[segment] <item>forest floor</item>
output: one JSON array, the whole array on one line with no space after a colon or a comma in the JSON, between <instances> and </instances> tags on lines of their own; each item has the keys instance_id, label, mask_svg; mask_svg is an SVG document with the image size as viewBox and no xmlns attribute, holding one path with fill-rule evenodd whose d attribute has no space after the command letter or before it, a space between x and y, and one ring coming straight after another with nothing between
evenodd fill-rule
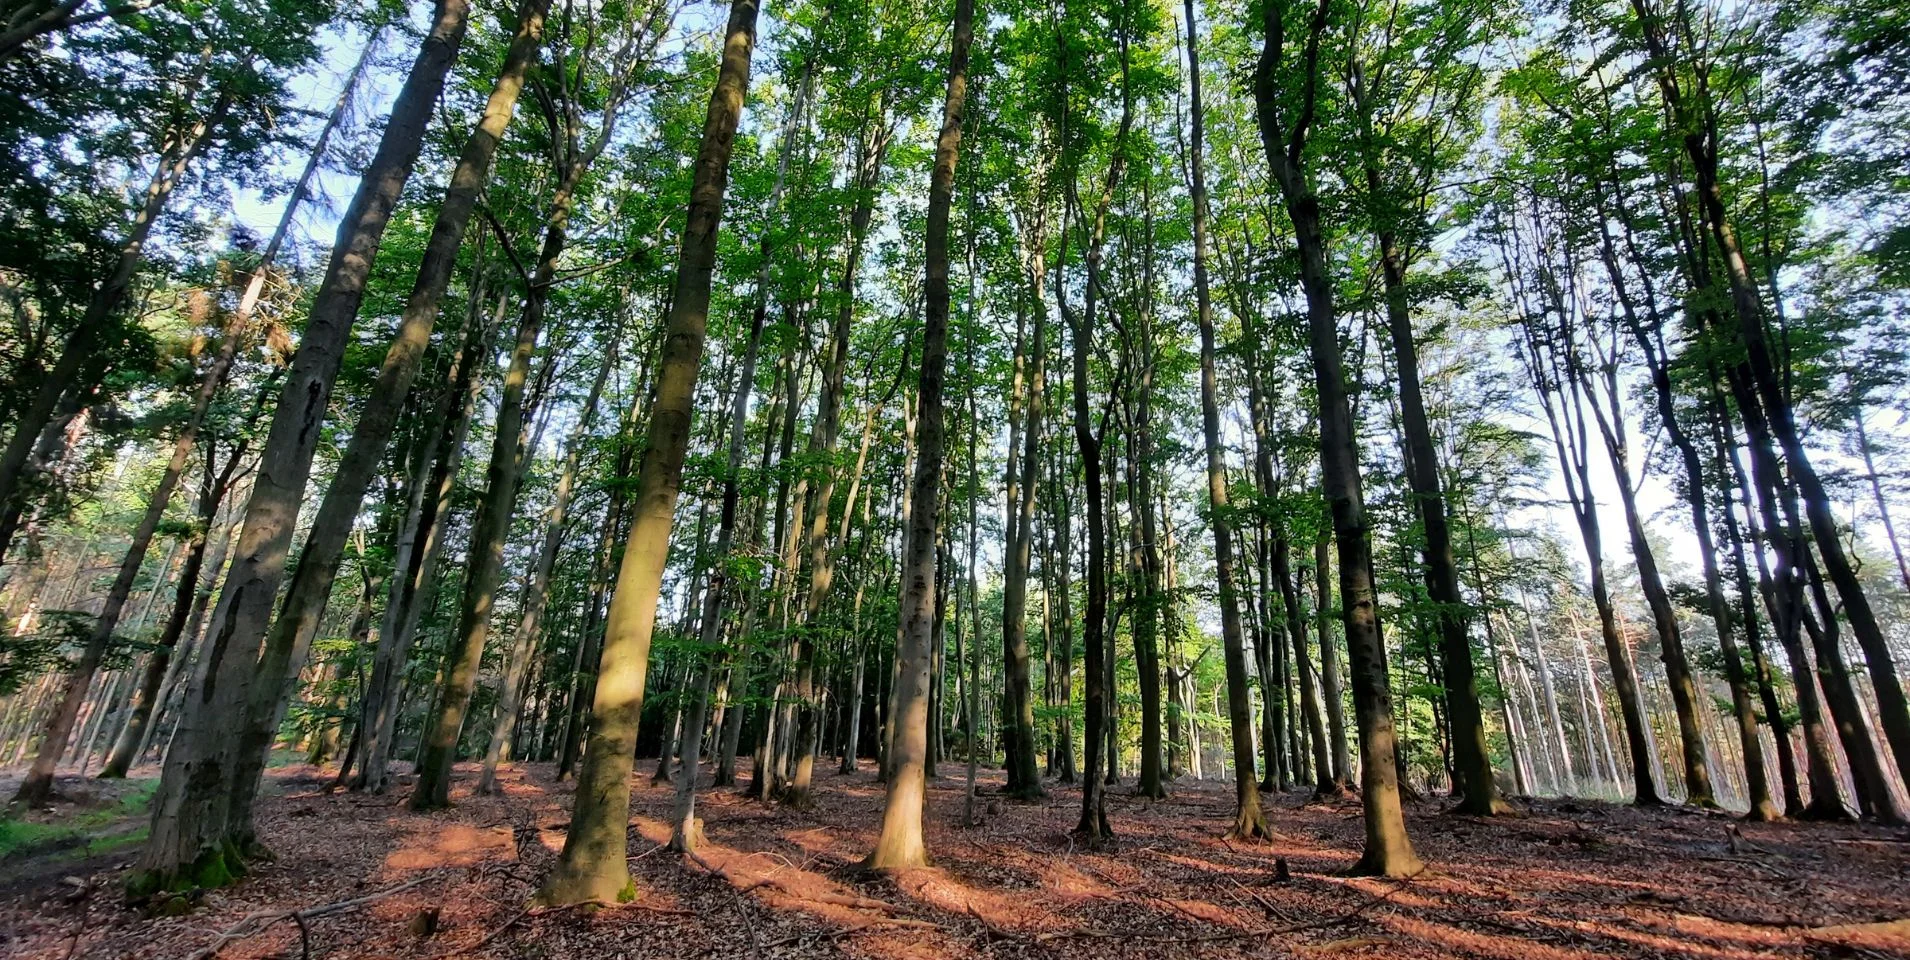
<instances>
[{"instance_id":1,"label":"forest floor","mask_svg":"<svg viewBox=\"0 0 1910 960\"><path fill-rule=\"evenodd\" d=\"M1411 834L1429 869L1405 881L1346 878L1363 833L1357 803L1292 793L1270 801L1271 843L1224 842L1233 802L1230 784L1182 780L1166 802L1139 801L1117 786L1108 799L1117 841L1093 851L1070 840L1080 794L1054 785L1045 804L998 801L999 771L984 774L979 826L961 827L963 783L957 763L933 782L927 823L932 869L872 877L854 869L875 839L883 793L872 774L820 773L813 809L797 811L714 790L699 799L708 837L700 864L663 851L671 793L643 762L636 780L629 856L640 897L629 905L593 910L526 910L528 898L561 849L572 789L540 764L505 771L502 796L472 796L475 768L460 768L451 810L421 816L402 809L403 785L386 797L324 792L327 773L302 765L271 770L259 833L277 854L236 887L206 893L195 912L157 919L125 906L119 888L136 847L63 840L0 857L0 958L186 960L215 954L229 960L380 958L855 958L1106 957L1490 958L1548 960L1600 957L1910 957L1910 834L1886 828L1819 824L1736 825L1726 816L1679 809L1648 811L1577 801L1527 801L1518 815L1488 821L1445 814L1430 801L1408 811ZM151 783L106 789L63 777L59 788L81 799L38 820L83 820L88 837L131 837L144 820L126 809Z\"/></svg>"}]
</instances>

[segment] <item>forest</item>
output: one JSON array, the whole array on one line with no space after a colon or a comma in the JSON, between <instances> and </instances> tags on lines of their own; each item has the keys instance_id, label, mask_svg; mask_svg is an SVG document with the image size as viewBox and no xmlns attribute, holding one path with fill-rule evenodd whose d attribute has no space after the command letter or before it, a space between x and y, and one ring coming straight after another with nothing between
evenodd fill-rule
<instances>
[{"instance_id":1,"label":"forest","mask_svg":"<svg viewBox=\"0 0 1910 960\"><path fill-rule=\"evenodd\" d=\"M1909 504L1910 6L1877 0L0 0L0 955L37 958L1198 956L1573 958L1910 957L1910 560L1895 524Z\"/></svg>"}]
</instances>

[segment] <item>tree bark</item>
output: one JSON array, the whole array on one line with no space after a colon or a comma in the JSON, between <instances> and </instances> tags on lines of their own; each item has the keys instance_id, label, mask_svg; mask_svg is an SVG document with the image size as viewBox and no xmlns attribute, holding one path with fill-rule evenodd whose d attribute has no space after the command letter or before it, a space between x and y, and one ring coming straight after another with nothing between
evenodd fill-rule
<instances>
[{"instance_id":1,"label":"tree bark","mask_svg":"<svg viewBox=\"0 0 1910 960\"><path fill-rule=\"evenodd\" d=\"M560 861L537 898L547 904L626 900L634 895L626 859L629 784L657 606L691 426L695 385L702 359L718 233L735 134L746 96L759 7L756 0L732 0L724 37L719 74L709 102L701 141L693 169L691 197L664 334L665 338L634 500L635 511L608 618L594 697L592 730L580 769L571 823Z\"/></svg>"},{"instance_id":2,"label":"tree bark","mask_svg":"<svg viewBox=\"0 0 1910 960\"><path fill-rule=\"evenodd\" d=\"M234 822L231 801L243 792L234 779L243 760L230 730L246 722L251 687L260 674L256 649L272 610L332 388L380 241L421 149L426 128L463 34L465 5L461 0L444 0L397 97L379 145L341 222L331 261L309 313L301 344L283 385L241 531L233 568L227 579L184 713L153 806L152 831L129 890L139 896L182 885L220 886L243 870L236 841L244 839L250 822Z\"/></svg>"},{"instance_id":3,"label":"tree bark","mask_svg":"<svg viewBox=\"0 0 1910 960\"><path fill-rule=\"evenodd\" d=\"M299 652L307 649L324 611L342 554L369 485L382 462L393 431L405 407L456 266L458 252L530 68L538 58L549 0L527 0L520 12L516 30L481 115L464 144L439 207L412 290L406 300L400 322L317 513L286 598L266 640L261 662L268 678L299 670ZM273 734L270 721L278 714L282 691L266 685L256 692L246 752L262 754Z\"/></svg>"},{"instance_id":4,"label":"tree bark","mask_svg":"<svg viewBox=\"0 0 1910 960\"><path fill-rule=\"evenodd\" d=\"M1235 771L1236 814L1228 836L1241 839L1271 839L1254 777L1254 733L1240 605L1234 570L1233 532L1220 432L1216 337L1207 270L1208 230L1208 196L1204 169L1205 121L1197 40L1197 20L1194 0L1184 0L1190 91L1190 139L1187 165L1193 206L1194 253L1193 270L1197 320L1200 332L1202 417L1210 514L1208 521L1214 537L1216 578L1220 604L1228 706Z\"/></svg>"},{"instance_id":5,"label":"tree bark","mask_svg":"<svg viewBox=\"0 0 1910 960\"><path fill-rule=\"evenodd\" d=\"M512 746L513 733L519 722L528 664L537 647L551 579L567 526L567 514L579 464L608 374L616 366L617 344L622 325L615 323L606 351L576 424L566 443L566 456L545 520L544 534L523 600L511 657L497 705L489 743L477 787L477 793L496 793L496 768Z\"/></svg>"},{"instance_id":6,"label":"tree bark","mask_svg":"<svg viewBox=\"0 0 1910 960\"><path fill-rule=\"evenodd\" d=\"M950 310L949 267L949 219L966 103L970 50L973 40L974 0L956 0L943 115L931 173L925 239L925 305L917 399L917 455L909 494L910 511L900 607L901 628L888 783L881 834L865 865L875 870L895 870L923 866L927 859L922 833L928 754L931 646L944 449L944 397L948 351L947 332Z\"/></svg>"},{"instance_id":7,"label":"tree bark","mask_svg":"<svg viewBox=\"0 0 1910 960\"><path fill-rule=\"evenodd\" d=\"M1370 531L1366 522L1354 427L1341 356L1336 310L1318 199L1308 181L1302 160L1320 74L1319 45L1328 25L1330 6L1323 1L1309 19L1300 77L1303 89L1298 115L1284 119L1279 76L1285 54L1286 2L1267 2L1263 13L1264 45L1254 76L1254 99L1263 148L1295 230L1320 415L1322 489L1331 515L1338 551L1341 603L1362 756L1361 776L1367 846L1354 871L1373 875L1410 876L1424 869L1406 834L1396 766L1396 738L1392 699L1372 577Z\"/></svg>"}]
</instances>

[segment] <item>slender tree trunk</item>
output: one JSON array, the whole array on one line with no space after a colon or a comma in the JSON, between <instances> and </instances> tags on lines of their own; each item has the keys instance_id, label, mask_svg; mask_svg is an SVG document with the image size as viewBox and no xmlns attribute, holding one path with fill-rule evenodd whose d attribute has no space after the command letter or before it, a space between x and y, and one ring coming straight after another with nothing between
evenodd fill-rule
<instances>
[{"instance_id":1,"label":"slender tree trunk","mask_svg":"<svg viewBox=\"0 0 1910 960\"><path fill-rule=\"evenodd\" d=\"M1076 781L1076 761L1072 720L1074 653L1074 619L1072 609L1072 516L1069 497L1071 478L1063 469L1064 455L1056 450L1050 461L1052 520L1050 533L1053 554L1052 593L1055 603L1055 616L1061 635L1056 696L1062 711L1057 721L1058 781L1066 785Z\"/></svg>"},{"instance_id":2,"label":"slender tree trunk","mask_svg":"<svg viewBox=\"0 0 1910 960\"><path fill-rule=\"evenodd\" d=\"M1867 430L1863 411L1860 407L1853 416L1853 425L1860 455L1865 465L1867 480L1880 519L1898 569L1901 583L1910 591L1910 562L1906 561L1904 550L1898 537L1882 484L1882 479L1874 458L1873 447Z\"/></svg>"},{"instance_id":3,"label":"slender tree trunk","mask_svg":"<svg viewBox=\"0 0 1910 960\"><path fill-rule=\"evenodd\" d=\"M188 542L185 560L177 578L173 606L131 704L131 713L100 776L104 778L123 778L142 753L150 736L154 713L167 679L175 675L181 639L192 616L212 528L241 460L243 443L230 453L223 468L215 471L212 444L205 445L206 472L198 493L197 524ZM213 564L213 574L224 557L222 549Z\"/></svg>"},{"instance_id":4,"label":"slender tree trunk","mask_svg":"<svg viewBox=\"0 0 1910 960\"><path fill-rule=\"evenodd\" d=\"M1420 384L1417 351L1406 286L1405 255L1389 229L1378 232L1390 341L1394 351L1402 431L1405 437L1407 473L1423 535L1422 554L1426 592L1434 608L1447 717L1459 811L1477 816L1505 812L1494 781L1475 676L1465 600L1461 594L1450 529L1449 509L1440 478L1440 467ZM1369 159L1368 185L1378 186L1379 175Z\"/></svg>"},{"instance_id":5,"label":"slender tree trunk","mask_svg":"<svg viewBox=\"0 0 1910 960\"><path fill-rule=\"evenodd\" d=\"M1713 365L1711 404L1717 443L1723 458L1730 464L1749 513L1754 497L1757 511L1747 531L1751 544L1767 538L1776 563L1774 574L1762 549L1755 551L1764 601L1793 674L1793 685L1806 746L1806 781L1810 788L1810 801L1795 814L1803 819L1841 820L1850 818L1841 798L1835 754L1816 682L1802 636L1805 618L1802 572L1809 551L1797 526L1786 519L1783 503L1783 471L1771 443L1770 430L1742 364L1720 371ZM1752 465L1748 479L1739 463L1718 378L1724 378L1745 430L1745 447Z\"/></svg>"},{"instance_id":6,"label":"slender tree trunk","mask_svg":"<svg viewBox=\"0 0 1910 960\"><path fill-rule=\"evenodd\" d=\"M1642 0L1631 1L1665 104L1682 133L1682 142L1689 161L1693 193L1724 270L1751 390L1746 400L1761 407L1771 434L1783 451L1787 472L1805 506L1805 516L1825 572L1843 601L1843 613L1864 654L1877 701L1878 713L1901 778L1910 785L1910 702L1896 673L1895 660L1874 611L1846 551L1829 496L1797 428L1793 408L1766 333L1765 307L1744 255L1723 193L1719 137L1708 88L1701 74L1694 90L1684 90L1675 71L1678 59L1659 20Z\"/></svg>"},{"instance_id":7,"label":"slender tree trunk","mask_svg":"<svg viewBox=\"0 0 1910 960\"><path fill-rule=\"evenodd\" d=\"M1190 90L1190 136L1187 166L1193 203L1194 245L1193 275L1201 346L1201 392L1207 480L1215 554L1216 577L1220 603L1228 706L1235 769L1236 814L1228 836L1243 839L1270 839L1272 835L1261 809L1258 785L1254 781L1253 725L1240 605L1234 569L1233 533L1220 432L1216 337L1207 270L1208 230L1208 198L1204 168L1205 121L1197 40L1197 20L1194 0L1184 0Z\"/></svg>"},{"instance_id":8,"label":"slender tree trunk","mask_svg":"<svg viewBox=\"0 0 1910 960\"><path fill-rule=\"evenodd\" d=\"M1531 382L1544 410L1566 484L1567 493L1587 558L1590 586L1625 731L1636 806L1655 806L1663 803L1653 776L1653 755L1630 654L1618 627L1603 564L1603 543L1597 516L1597 499L1591 488L1589 457L1590 429L1584 411L1586 386L1573 332L1573 307L1550 263L1536 265L1552 319L1535 318L1524 323L1524 358Z\"/></svg>"},{"instance_id":9,"label":"slender tree trunk","mask_svg":"<svg viewBox=\"0 0 1910 960\"><path fill-rule=\"evenodd\" d=\"M402 577L396 577L362 707L363 749L362 773L352 786L368 793L383 793L388 787L388 765L395 746L396 725L405 696L405 671L424 611L435 603L439 581L437 570L441 559L466 440L483 388L483 372L492 365L492 338L510 301L501 295L487 322L476 315L469 318L463 347L452 359L449 385L436 413L423 431L426 449L413 474L420 500L409 536L411 543L409 562L400 566ZM484 296L481 284L476 284L470 300L470 312L475 315Z\"/></svg>"},{"instance_id":10,"label":"slender tree trunk","mask_svg":"<svg viewBox=\"0 0 1910 960\"><path fill-rule=\"evenodd\" d=\"M463 0L443 0L396 101L381 141L339 226L337 242L282 389L242 527L233 570L227 579L186 707L154 801L151 833L129 891L138 896L181 885L220 886L243 871L236 842L248 837L250 808L238 811L248 819L235 823L231 801L253 790L234 779L246 762L230 730L246 722L253 681L273 682L275 674L260 672L256 646L270 617L335 379L380 241L420 151L427 126L464 32L467 8Z\"/></svg>"},{"instance_id":11,"label":"slender tree trunk","mask_svg":"<svg viewBox=\"0 0 1910 960\"><path fill-rule=\"evenodd\" d=\"M1603 364L1605 403L1590 402L1618 485L1639 580L1659 636L1679 730L1687 799L1692 805L1711 808L1717 807L1699 717L1701 705L1683 644L1682 633L1639 512L1629 466L1628 447L1614 364ZM1582 376L1588 381L1594 374L1583 370Z\"/></svg>"},{"instance_id":12,"label":"slender tree trunk","mask_svg":"<svg viewBox=\"0 0 1910 960\"><path fill-rule=\"evenodd\" d=\"M580 461L600 397L611 370L616 366L617 340L621 333L621 324L616 324L594 382L566 445L566 456L545 521L544 535L523 601L511 658L497 706L491 736L476 792L496 793L495 769L511 746L514 728L518 727L526 671L538 643L550 582L567 525L567 513Z\"/></svg>"},{"instance_id":13,"label":"slender tree trunk","mask_svg":"<svg viewBox=\"0 0 1910 960\"><path fill-rule=\"evenodd\" d=\"M608 618L594 699L592 729L579 774L571 825L559 863L537 898L555 904L629 899L633 894L626 857L629 786L661 582L689 438L695 385L702 359L719 225L735 134L746 96L759 7L756 0L732 0L722 48L721 63L693 170L691 194L643 456L639 470L633 520Z\"/></svg>"},{"instance_id":14,"label":"slender tree trunk","mask_svg":"<svg viewBox=\"0 0 1910 960\"><path fill-rule=\"evenodd\" d=\"M950 212L967 95L969 54L973 38L974 0L956 0L943 116L931 174L925 241L925 306L917 405L917 456L910 489L910 511L900 607L901 629L888 785L881 834L865 865L873 869L894 870L923 866L927 860L921 828L926 799L932 623L944 450L944 395L947 361L947 329L950 310L948 237Z\"/></svg>"},{"instance_id":15,"label":"slender tree trunk","mask_svg":"<svg viewBox=\"0 0 1910 960\"><path fill-rule=\"evenodd\" d=\"M1296 682L1299 688L1301 716L1307 730L1312 753L1312 762L1316 793L1331 792L1333 784L1327 734L1308 649L1306 629L1290 559L1292 547L1286 539L1278 539L1274 545L1273 574L1282 597L1296 670Z\"/></svg>"},{"instance_id":16,"label":"slender tree trunk","mask_svg":"<svg viewBox=\"0 0 1910 960\"><path fill-rule=\"evenodd\" d=\"M821 463L834 458L838 443L856 288L866 237L873 217L877 189L889 139L886 91L883 105L866 120L859 144L854 184L857 194L849 226L848 249L836 290L837 304L830 345L807 454ZM783 802L802 809L809 806L820 713L816 683L816 632L813 625L820 616L833 582L835 547L830 540L831 514L838 470L829 466L809 487L807 548L810 577L797 644L795 758L793 775L783 796Z\"/></svg>"},{"instance_id":17,"label":"slender tree trunk","mask_svg":"<svg viewBox=\"0 0 1910 960\"><path fill-rule=\"evenodd\" d=\"M1021 450L1015 451L1012 433L1006 486L1008 493L1008 530L1003 577L1003 639L1005 674L1005 700L1013 714L1007 730L1008 793L1023 800L1040 800L1046 793L1036 769L1031 654L1027 639L1027 589L1030 572L1035 504L1043 462L1040 454L1046 398L1046 367L1045 236L1038 225L1031 228L1037 248L1023 257L1030 282L1028 301L1032 306L1032 328L1027 355L1027 382L1025 415L1019 423Z\"/></svg>"},{"instance_id":18,"label":"slender tree trunk","mask_svg":"<svg viewBox=\"0 0 1910 960\"><path fill-rule=\"evenodd\" d=\"M1253 79L1256 114L1267 160L1279 185L1296 234L1302 285L1308 304L1309 335L1320 415L1322 488L1332 520L1338 552L1342 623L1345 631L1362 756L1361 774L1367 845L1355 871L1374 875L1410 876L1424 869L1406 834L1399 795L1393 706L1372 575L1370 531L1366 522L1353 421L1341 355L1336 312L1319 203L1303 167L1304 149L1320 68L1318 60L1320 38L1327 28L1329 8L1323 2L1310 20L1302 71L1304 106L1291 123L1284 120L1279 79L1284 53L1286 3L1268 2L1262 15L1266 41Z\"/></svg>"},{"instance_id":19,"label":"slender tree trunk","mask_svg":"<svg viewBox=\"0 0 1910 960\"><path fill-rule=\"evenodd\" d=\"M412 810L428 810L448 806L451 773L467 708L476 682L502 571L504 549L519 489L519 476L535 442L525 447L526 388L546 312L548 291L566 240L571 196L582 171L574 164L557 190L537 269L532 273L509 366L506 371L487 473L487 489L474 517L458 623L439 693L437 712L418 765L418 781L408 803Z\"/></svg>"},{"instance_id":20,"label":"slender tree trunk","mask_svg":"<svg viewBox=\"0 0 1910 960\"><path fill-rule=\"evenodd\" d=\"M1340 653L1330 634L1332 601L1332 579L1330 575L1331 531L1323 526L1314 544L1313 555L1314 584L1316 592L1315 614L1322 667L1322 691L1331 746L1331 771L1332 787L1321 795L1339 795L1350 788L1352 776L1351 752L1346 734L1343 686Z\"/></svg>"},{"instance_id":21,"label":"slender tree trunk","mask_svg":"<svg viewBox=\"0 0 1910 960\"><path fill-rule=\"evenodd\" d=\"M283 607L267 638L261 663L267 677L298 670L296 651L307 649L327 602L342 553L369 484L384 458L386 448L409 396L455 268L459 250L531 66L538 58L549 0L525 0L517 28L479 120L463 146L426 245L425 253L398 327L314 521ZM250 737L270 738L269 719L278 714L281 692L266 686L255 694ZM533 287L529 297L538 298L540 291Z\"/></svg>"},{"instance_id":22,"label":"slender tree trunk","mask_svg":"<svg viewBox=\"0 0 1910 960\"><path fill-rule=\"evenodd\" d=\"M1888 776L1843 653L1838 622L1814 557L1806 556L1806 572L1817 616L1806 616L1805 625L1817 657L1817 675L1848 765L1862 817L1892 824L1902 823L1904 817L1893 796Z\"/></svg>"}]
</instances>

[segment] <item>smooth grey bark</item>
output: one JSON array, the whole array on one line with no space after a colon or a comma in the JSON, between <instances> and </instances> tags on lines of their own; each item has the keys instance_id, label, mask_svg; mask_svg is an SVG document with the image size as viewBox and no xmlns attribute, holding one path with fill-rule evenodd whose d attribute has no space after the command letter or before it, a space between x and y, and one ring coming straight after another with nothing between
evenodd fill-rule
<instances>
[{"instance_id":1,"label":"smooth grey bark","mask_svg":"<svg viewBox=\"0 0 1910 960\"><path fill-rule=\"evenodd\" d=\"M464 0L441 0L435 20L397 97L380 143L340 224L333 253L311 309L300 346L284 382L248 504L235 555L155 799L151 833L129 890L140 895L183 884L218 885L242 869L234 855L249 837L250 807L234 809L232 800L251 798L251 785L240 787L235 778L244 762L230 730L246 722L253 682L260 673L256 650L271 614L333 385L386 225L416 162L431 115L463 35L467 10Z\"/></svg>"},{"instance_id":2,"label":"smooth grey bark","mask_svg":"<svg viewBox=\"0 0 1910 960\"><path fill-rule=\"evenodd\" d=\"M593 724L580 771L571 824L560 860L537 898L555 904L628 897L632 893L626 857L629 785L663 573L688 445L695 389L702 362L717 241L735 135L746 98L759 9L756 0L733 0L724 32L718 76L709 103L692 174L691 198L684 227L634 504L635 511L609 614L593 704Z\"/></svg>"},{"instance_id":3,"label":"smooth grey bark","mask_svg":"<svg viewBox=\"0 0 1910 960\"><path fill-rule=\"evenodd\" d=\"M267 678L297 672L322 618L345 547L371 481L384 460L392 432L405 408L455 269L460 248L529 71L537 63L548 0L527 0L521 9L514 34L480 117L465 141L441 199L420 266L395 333L317 513L285 600L267 638L260 666ZM254 695L243 760L263 764L286 691L262 685ZM253 789L257 773L247 769L240 789Z\"/></svg>"},{"instance_id":4,"label":"smooth grey bark","mask_svg":"<svg viewBox=\"0 0 1910 960\"><path fill-rule=\"evenodd\" d=\"M969 56L974 32L974 0L956 0L943 114L931 173L925 237L925 309L916 403L918 425L917 452L908 498L911 505L899 616L896 683L887 770L889 774L881 834L865 865L875 869L899 869L923 866L927 857L922 832L929 750L929 709L932 657L930 634L934 617L944 449L944 407L950 291L948 246L949 218L967 98Z\"/></svg>"},{"instance_id":5,"label":"smooth grey bark","mask_svg":"<svg viewBox=\"0 0 1910 960\"><path fill-rule=\"evenodd\" d=\"M546 517L542 540L524 596L509 662L496 708L490 738L477 787L479 793L495 793L497 766L509 749L518 722L527 667L537 645L550 582L567 525L567 513L579 464L609 372L616 366L617 346L622 324L614 325L607 349L573 431L566 442L566 454Z\"/></svg>"}]
</instances>

